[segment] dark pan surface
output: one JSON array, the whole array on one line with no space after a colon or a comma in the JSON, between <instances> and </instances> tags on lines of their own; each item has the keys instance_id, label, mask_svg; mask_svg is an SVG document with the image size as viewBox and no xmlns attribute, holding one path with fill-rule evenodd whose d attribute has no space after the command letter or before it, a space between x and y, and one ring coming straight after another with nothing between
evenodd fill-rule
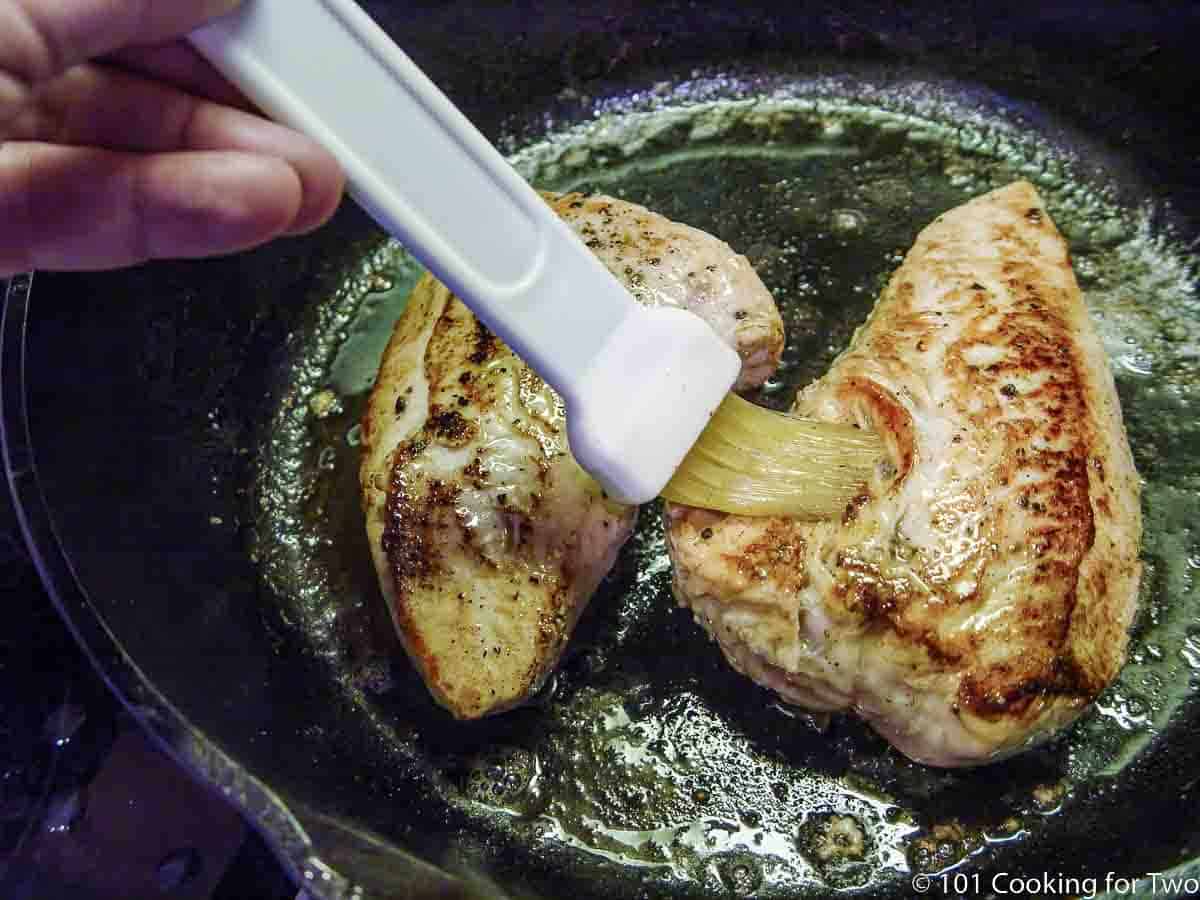
<instances>
[{"instance_id":1,"label":"dark pan surface","mask_svg":"<svg viewBox=\"0 0 1200 900\"><path fill-rule=\"evenodd\" d=\"M880 32L870 7L848 24L826 16L804 40L794 21L767 26L755 10L730 13L698 34L696 10L679 30L635 28L614 44L602 23L635 17L634 13L580 11L572 51L542 89L514 74L482 105L471 76L457 72L457 95L540 187L597 189L638 201L721 236L749 256L783 307L789 339L784 369L760 399L781 407L841 349L921 226L947 207L1018 176L1035 180L1071 244L1078 272L1112 358L1145 491L1147 577L1130 666L1085 720L1059 741L1011 761L968 772L940 772L908 763L851 718L822 722L791 712L729 669L687 614L674 608L655 510L645 511L638 532L584 619L559 674L530 707L483 723L456 724L433 705L395 644L375 590L356 508L354 427L383 341L418 270L350 207L318 235L226 261L146 268L119 276L53 278L56 303L32 302L26 332L32 446L53 526L84 593L63 601L94 649L182 752L258 811L299 867L309 852L362 880L382 848L326 837L314 808L441 864L548 895L822 896L832 887L906 896L913 871L1145 874L1189 859L1196 823L1183 815L1200 771L1193 694L1200 681L1200 431L1200 329L1193 240L1194 189L1141 108L1110 101L1118 130L1099 128L1091 94L1064 108L1060 82L1019 91L1030 70L1075 65L1068 42L1044 61L1031 38L977 37L980 55L1007 63L989 76L968 59L938 59L937 38L964 40L966 24L913 17ZM439 7L423 23L439 51L420 61L435 73L482 38ZM552 15L514 44L504 64L533 80L557 24ZM922 65L898 64L887 37L918 42ZM823 36L840 58L778 54ZM314 849L270 801L271 792L292 806ZM731 60L710 42L723 24L726 49L754 59Z\"/></svg>"}]
</instances>

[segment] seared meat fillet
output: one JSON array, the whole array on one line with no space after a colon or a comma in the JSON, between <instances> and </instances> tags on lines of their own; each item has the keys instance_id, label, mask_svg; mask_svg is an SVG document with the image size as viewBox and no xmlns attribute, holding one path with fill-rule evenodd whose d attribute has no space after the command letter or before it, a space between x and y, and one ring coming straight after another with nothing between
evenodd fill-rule
<instances>
[{"instance_id":1,"label":"seared meat fillet","mask_svg":"<svg viewBox=\"0 0 1200 900\"><path fill-rule=\"evenodd\" d=\"M891 460L838 522L804 523L783 518L751 519L674 506L666 514L677 597L713 635L734 667L798 705L817 710L853 710L913 760L944 766L976 765L1019 750L1072 720L1118 674L1137 597L1141 524L1138 483L1109 366L1072 272L1067 248L1031 184L1016 183L955 208L924 229L868 319L826 375L801 393L793 408L799 414L876 429L885 438Z\"/></svg>"},{"instance_id":2,"label":"seared meat fillet","mask_svg":"<svg viewBox=\"0 0 1200 900\"><path fill-rule=\"evenodd\" d=\"M535 692L555 664L579 616L632 529L637 509L610 501L568 453L562 401L442 285L428 275L417 284L387 348L363 424L364 454L360 476L368 536L382 590L403 644L436 700L459 718L474 718L511 708ZM782 323L772 299L747 262L719 240L623 201L570 194L546 199L644 305L679 305L701 315L740 352L746 363L739 385L756 385L776 366L783 343ZM587 297L563 296L562 303L587 303Z\"/></svg>"}]
</instances>

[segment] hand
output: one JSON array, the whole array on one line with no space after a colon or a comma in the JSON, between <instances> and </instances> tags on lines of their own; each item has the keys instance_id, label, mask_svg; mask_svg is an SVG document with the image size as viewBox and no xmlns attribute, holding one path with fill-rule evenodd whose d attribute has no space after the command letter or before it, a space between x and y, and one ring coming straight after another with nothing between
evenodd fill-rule
<instances>
[{"instance_id":1,"label":"hand","mask_svg":"<svg viewBox=\"0 0 1200 900\"><path fill-rule=\"evenodd\" d=\"M330 217L342 194L343 177L335 160L311 140L253 114L247 101L183 40L170 40L237 6L239 0L0 0L0 278L27 269L105 269L166 257L195 257L235 252L283 235L310 231Z\"/></svg>"}]
</instances>

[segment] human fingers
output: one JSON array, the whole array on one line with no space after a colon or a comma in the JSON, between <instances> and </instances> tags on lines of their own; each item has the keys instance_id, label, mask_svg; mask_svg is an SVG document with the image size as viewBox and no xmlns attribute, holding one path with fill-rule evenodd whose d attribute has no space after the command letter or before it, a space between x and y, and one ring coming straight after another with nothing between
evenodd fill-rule
<instances>
[{"instance_id":1,"label":"human fingers","mask_svg":"<svg viewBox=\"0 0 1200 900\"><path fill-rule=\"evenodd\" d=\"M342 193L344 177L336 160L312 140L258 116L190 95L163 84L101 66L81 65L42 87L35 101L9 127L14 139L145 152L236 150L281 159L294 169L302 186L301 207L288 231L307 231L325 221L336 208Z\"/></svg>"},{"instance_id":2,"label":"human fingers","mask_svg":"<svg viewBox=\"0 0 1200 900\"><path fill-rule=\"evenodd\" d=\"M133 154L83 147L66 147L30 142L9 142L0 146L0 277L29 269L97 270L130 265L151 259L198 257L236 252L269 240L292 229L301 207L303 188L295 169L283 160L239 151L205 151Z\"/></svg>"},{"instance_id":3,"label":"human fingers","mask_svg":"<svg viewBox=\"0 0 1200 900\"><path fill-rule=\"evenodd\" d=\"M7 123L31 100L39 85L81 62L128 45L159 43L188 31L209 19L232 10L241 0L57 0L0 0L0 140L4 140Z\"/></svg>"},{"instance_id":4,"label":"human fingers","mask_svg":"<svg viewBox=\"0 0 1200 900\"><path fill-rule=\"evenodd\" d=\"M208 20L231 11L239 5L239 0L67 0L0 0L0 71L27 85L46 80L77 64L127 46L160 43L188 32Z\"/></svg>"},{"instance_id":5,"label":"human fingers","mask_svg":"<svg viewBox=\"0 0 1200 900\"><path fill-rule=\"evenodd\" d=\"M216 68L186 41L173 41L165 44L124 48L104 57L103 62L114 65L121 69L170 84L189 93L220 103L249 111L254 110L253 104L221 75Z\"/></svg>"}]
</instances>

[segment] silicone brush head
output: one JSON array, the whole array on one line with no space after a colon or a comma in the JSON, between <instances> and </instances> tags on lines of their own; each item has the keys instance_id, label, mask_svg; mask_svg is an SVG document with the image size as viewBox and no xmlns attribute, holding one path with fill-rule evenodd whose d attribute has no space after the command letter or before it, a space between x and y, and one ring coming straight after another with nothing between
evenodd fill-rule
<instances>
[{"instance_id":1,"label":"silicone brush head","mask_svg":"<svg viewBox=\"0 0 1200 900\"><path fill-rule=\"evenodd\" d=\"M673 502L730 513L754 516L779 515L810 519L823 519L836 517L863 488L875 467L885 458L883 443L875 433L857 428L793 416L759 407L731 393L726 397L661 494Z\"/></svg>"}]
</instances>

